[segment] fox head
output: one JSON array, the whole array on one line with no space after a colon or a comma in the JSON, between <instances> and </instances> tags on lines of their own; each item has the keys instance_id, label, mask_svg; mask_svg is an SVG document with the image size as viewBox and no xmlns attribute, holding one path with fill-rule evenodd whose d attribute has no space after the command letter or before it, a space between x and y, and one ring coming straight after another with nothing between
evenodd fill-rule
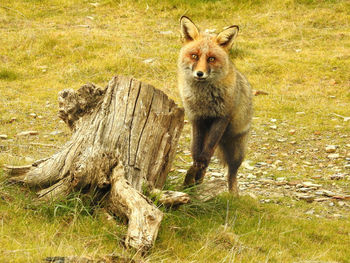
<instances>
[{"instance_id":1,"label":"fox head","mask_svg":"<svg viewBox=\"0 0 350 263\"><path fill-rule=\"evenodd\" d=\"M230 62L228 53L232 46L235 38L238 34L239 28L237 25L226 27L223 31L216 35L209 34L200 32L199 28L186 16L182 16L180 20L181 30L181 35L183 46L180 53L179 62L179 69L184 73L186 78L198 82L208 82L222 78L226 76L230 66Z\"/></svg>"}]
</instances>

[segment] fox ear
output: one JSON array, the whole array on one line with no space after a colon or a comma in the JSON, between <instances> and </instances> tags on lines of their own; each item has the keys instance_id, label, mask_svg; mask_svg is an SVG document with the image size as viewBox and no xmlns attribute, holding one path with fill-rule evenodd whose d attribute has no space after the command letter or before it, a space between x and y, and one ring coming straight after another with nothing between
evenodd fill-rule
<instances>
[{"instance_id":1,"label":"fox ear","mask_svg":"<svg viewBox=\"0 0 350 263\"><path fill-rule=\"evenodd\" d=\"M187 42L192 41L198 38L199 34L199 30L197 26L187 17L186 16L182 16L180 19L181 33L181 38L182 42Z\"/></svg>"},{"instance_id":2,"label":"fox ear","mask_svg":"<svg viewBox=\"0 0 350 263\"><path fill-rule=\"evenodd\" d=\"M232 25L234 26L227 27L221 32L217 35L216 40L219 45L228 50L231 49L235 38L236 38L237 34L238 34L239 28L237 25Z\"/></svg>"}]
</instances>

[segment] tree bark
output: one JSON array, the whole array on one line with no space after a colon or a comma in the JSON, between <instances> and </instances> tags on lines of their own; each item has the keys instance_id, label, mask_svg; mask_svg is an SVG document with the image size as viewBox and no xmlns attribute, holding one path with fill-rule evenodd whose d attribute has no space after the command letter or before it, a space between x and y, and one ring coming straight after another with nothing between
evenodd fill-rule
<instances>
[{"instance_id":1,"label":"tree bark","mask_svg":"<svg viewBox=\"0 0 350 263\"><path fill-rule=\"evenodd\" d=\"M64 197L73 191L100 191L108 194L105 203L110 212L128 217L129 227L125 245L141 250L147 250L152 246L157 234L162 217L162 213L140 192L143 185L160 188L164 185L169 170L174 157L179 137L183 127L184 111L180 108L160 90L131 78L120 76L116 76L110 81L104 90L92 84L83 85L77 92L70 89L59 92L59 117L72 129L72 137L61 150L49 158L37 161L30 166L15 167L11 166L6 167L11 176L10 180L17 183L22 183L32 187L39 187L38 198L43 201Z\"/></svg>"}]
</instances>

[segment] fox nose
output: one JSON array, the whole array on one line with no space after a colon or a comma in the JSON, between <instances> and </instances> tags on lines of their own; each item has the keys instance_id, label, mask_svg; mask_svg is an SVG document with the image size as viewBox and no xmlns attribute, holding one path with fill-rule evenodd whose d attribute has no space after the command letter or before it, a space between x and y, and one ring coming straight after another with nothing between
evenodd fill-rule
<instances>
[{"instance_id":1,"label":"fox nose","mask_svg":"<svg viewBox=\"0 0 350 263\"><path fill-rule=\"evenodd\" d=\"M203 77L204 73L201 71L197 71L196 75L199 77Z\"/></svg>"}]
</instances>

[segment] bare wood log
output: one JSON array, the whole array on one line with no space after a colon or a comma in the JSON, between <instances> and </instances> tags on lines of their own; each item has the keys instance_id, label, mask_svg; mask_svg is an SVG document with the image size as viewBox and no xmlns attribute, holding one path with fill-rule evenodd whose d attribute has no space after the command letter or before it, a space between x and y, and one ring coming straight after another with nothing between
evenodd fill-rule
<instances>
[{"instance_id":1,"label":"bare wood log","mask_svg":"<svg viewBox=\"0 0 350 263\"><path fill-rule=\"evenodd\" d=\"M42 201L63 197L73 191L97 191L105 193L109 191L106 206L113 212L126 216L129 221L129 227L126 244L137 249L146 250L151 247L156 237L162 216L161 212L140 192L143 185L148 185L152 188L163 186L174 156L178 140L183 127L184 112L161 91L134 79L121 76L116 76L110 81L105 89L99 88L92 84L83 85L78 91L68 89L59 93L59 116L69 127L72 131L72 137L57 153L46 159L40 160L28 166L18 168L7 166L12 182L22 183L32 187L39 187L38 197Z\"/></svg>"},{"instance_id":2,"label":"bare wood log","mask_svg":"<svg viewBox=\"0 0 350 263\"><path fill-rule=\"evenodd\" d=\"M153 244L157 235L160 224L163 217L163 213L155 207L153 203L149 199L134 188L130 184L124 177L124 171L123 167L117 166L113 171L111 181L112 185L111 190L107 199L107 208L110 212L127 217L129 221L127 237L125 241L126 247L130 246L145 251L152 247Z\"/></svg>"},{"instance_id":3,"label":"bare wood log","mask_svg":"<svg viewBox=\"0 0 350 263\"><path fill-rule=\"evenodd\" d=\"M163 191L155 188L151 191L151 195L155 195L156 196L156 200L161 204L167 207L180 206L178 205L186 204L190 202L190 196L186 193L174 191L166 190L168 191Z\"/></svg>"}]
</instances>

